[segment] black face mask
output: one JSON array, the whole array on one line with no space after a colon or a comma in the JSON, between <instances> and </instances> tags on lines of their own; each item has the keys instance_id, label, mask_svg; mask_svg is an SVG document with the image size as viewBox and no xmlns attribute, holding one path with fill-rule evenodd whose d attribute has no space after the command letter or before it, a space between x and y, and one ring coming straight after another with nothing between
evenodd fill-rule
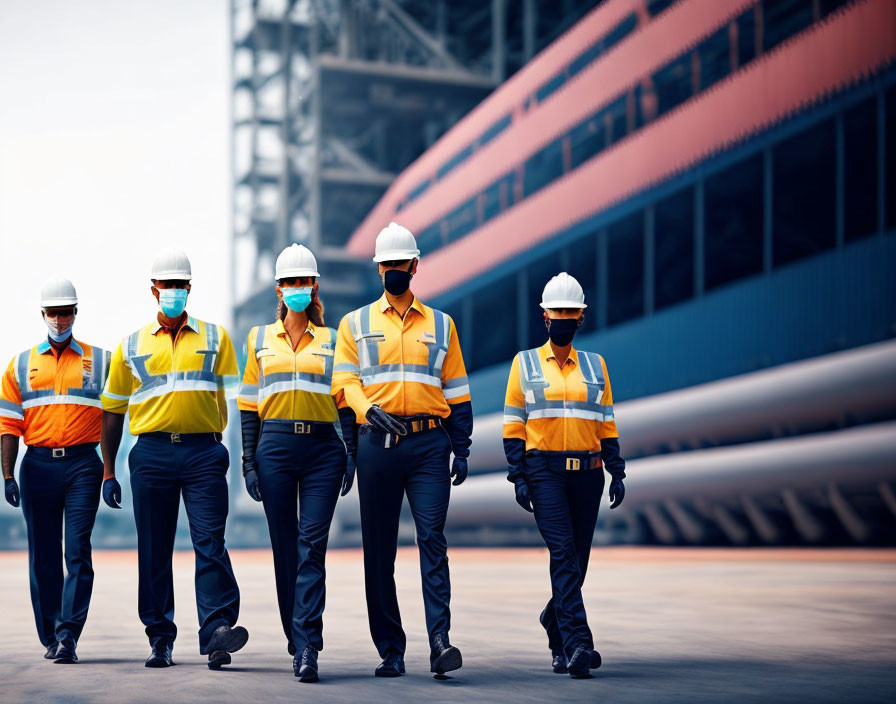
<instances>
[{"instance_id":1,"label":"black face mask","mask_svg":"<svg viewBox=\"0 0 896 704\"><path fill-rule=\"evenodd\" d=\"M384 274L384 287L387 292L394 296L399 296L405 293L409 289L411 278L410 270L413 266L413 261L407 271L399 269L389 269Z\"/></svg>"},{"instance_id":2,"label":"black face mask","mask_svg":"<svg viewBox=\"0 0 896 704\"><path fill-rule=\"evenodd\" d=\"M546 324L551 342L560 347L565 347L571 343L579 326L579 319L557 318L559 319L550 319Z\"/></svg>"}]
</instances>

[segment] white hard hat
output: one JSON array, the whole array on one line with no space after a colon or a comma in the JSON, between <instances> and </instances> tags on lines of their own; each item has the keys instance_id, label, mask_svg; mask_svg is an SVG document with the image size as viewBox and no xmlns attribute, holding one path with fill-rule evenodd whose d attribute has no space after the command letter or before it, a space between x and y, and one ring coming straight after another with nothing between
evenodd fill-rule
<instances>
[{"instance_id":1,"label":"white hard hat","mask_svg":"<svg viewBox=\"0 0 896 704\"><path fill-rule=\"evenodd\" d=\"M172 246L159 252L153 261L151 279L163 281L170 280L191 280L192 276L190 262L186 254L181 250Z\"/></svg>"},{"instance_id":2,"label":"white hard hat","mask_svg":"<svg viewBox=\"0 0 896 704\"><path fill-rule=\"evenodd\" d=\"M47 281L43 286L41 290L41 307L45 308L66 306L78 304L78 299L74 285L66 278L59 276L55 276Z\"/></svg>"},{"instance_id":3,"label":"white hard hat","mask_svg":"<svg viewBox=\"0 0 896 704\"><path fill-rule=\"evenodd\" d=\"M550 279L543 291L541 304L542 309L552 309L575 308L583 309L587 307L584 301L584 292L577 280L566 272L562 272Z\"/></svg>"},{"instance_id":4,"label":"white hard hat","mask_svg":"<svg viewBox=\"0 0 896 704\"><path fill-rule=\"evenodd\" d=\"M388 226L381 230L376 240L374 262L411 260L419 257L420 251L417 247L415 238L411 232L404 227L391 221Z\"/></svg>"},{"instance_id":5,"label":"white hard hat","mask_svg":"<svg viewBox=\"0 0 896 704\"><path fill-rule=\"evenodd\" d=\"M276 261L275 268L275 280L279 281L286 278L301 277L318 277L317 262L312 252L302 244L293 244L281 252Z\"/></svg>"}]
</instances>

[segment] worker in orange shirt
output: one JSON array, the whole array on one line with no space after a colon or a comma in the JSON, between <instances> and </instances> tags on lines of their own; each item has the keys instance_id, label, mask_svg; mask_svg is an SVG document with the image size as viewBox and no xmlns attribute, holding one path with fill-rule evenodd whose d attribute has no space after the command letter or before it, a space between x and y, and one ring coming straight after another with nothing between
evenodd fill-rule
<instances>
[{"instance_id":1,"label":"worker in orange shirt","mask_svg":"<svg viewBox=\"0 0 896 704\"><path fill-rule=\"evenodd\" d=\"M87 616L94 578L91 554L91 539L103 478L103 465L96 450L101 434L102 413L100 398L109 367L109 352L74 339L72 331L79 301L72 282L57 276L46 283L41 292L42 315L48 328L48 339L14 357L4 373L0 393L0 441L6 500L16 508L21 502L27 526L31 598L39 638L46 651L44 657L59 663L77 663L76 646ZM114 480L103 491L104 500L113 508L120 508L120 489ZM27 447L20 469L21 492L13 474L21 436ZM63 576L63 555L67 574Z\"/></svg>"}]
</instances>

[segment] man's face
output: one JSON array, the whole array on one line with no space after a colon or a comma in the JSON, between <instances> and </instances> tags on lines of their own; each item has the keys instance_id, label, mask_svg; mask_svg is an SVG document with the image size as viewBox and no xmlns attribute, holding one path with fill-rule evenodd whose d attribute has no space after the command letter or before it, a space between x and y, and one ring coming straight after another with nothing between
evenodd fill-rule
<instances>
[{"instance_id":1,"label":"man's face","mask_svg":"<svg viewBox=\"0 0 896 704\"><path fill-rule=\"evenodd\" d=\"M191 288L190 282L183 280L153 280L151 290L157 301L159 300L159 290L172 289L185 289L189 292Z\"/></svg>"},{"instance_id":2,"label":"man's face","mask_svg":"<svg viewBox=\"0 0 896 704\"><path fill-rule=\"evenodd\" d=\"M384 276L385 272L392 269L396 269L408 272L413 275L416 274L417 269L418 259L412 260L400 260L379 262L378 267L379 274L381 278Z\"/></svg>"},{"instance_id":3,"label":"man's face","mask_svg":"<svg viewBox=\"0 0 896 704\"><path fill-rule=\"evenodd\" d=\"M43 309L42 313L43 317L46 322L55 326L57 335L65 332L72 326L77 310L75 306L60 306L58 307L51 307Z\"/></svg>"}]
</instances>

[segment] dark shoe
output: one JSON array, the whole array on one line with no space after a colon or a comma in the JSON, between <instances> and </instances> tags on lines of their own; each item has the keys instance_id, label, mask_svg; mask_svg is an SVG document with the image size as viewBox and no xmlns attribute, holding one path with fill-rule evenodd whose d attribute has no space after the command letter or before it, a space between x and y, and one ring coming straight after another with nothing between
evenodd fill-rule
<instances>
[{"instance_id":1,"label":"dark shoe","mask_svg":"<svg viewBox=\"0 0 896 704\"><path fill-rule=\"evenodd\" d=\"M152 668L165 668L174 665L172 658L172 646L166 642L162 641L152 645L151 653L145 662L145 667Z\"/></svg>"},{"instance_id":2,"label":"dark shoe","mask_svg":"<svg viewBox=\"0 0 896 704\"><path fill-rule=\"evenodd\" d=\"M599 651L593 650L591 656L590 669L597 669L601 667L602 661Z\"/></svg>"},{"instance_id":3,"label":"dark shoe","mask_svg":"<svg viewBox=\"0 0 896 704\"><path fill-rule=\"evenodd\" d=\"M50 660L55 660L57 651L59 647L58 642L53 642L47 646L46 651L43 657Z\"/></svg>"},{"instance_id":4,"label":"dark shoe","mask_svg":"<svg viewBox=\"0 0 896 704\"><path fill-rule=\"evenodd\" d=\"M208 669L217 670L223 666L231 663L230 653L240 650L248 640L248 632L243 626L232 627L224 625L217 628L214 632L208 646Z\"/></svg>"},{"instance_id":5,"label":"dark shoe","mask_svg":"<svg viewBox=\"0 0 896 704\"><path fill-rule=\"evenodd\" d=\"M589 670L591 661L591 655L592 651L583 645L577 647L568 661L567 670L571 677L577 679L587 678L591 677Z\"/></svg>"},{"instance_id":6,"label":"dark shoe","mask_svg":"<svg viewBox=\"0 0 896 704\"><path fill-rule=\"evenodd\" d=\"M54 659L56 664L70 664L77 663L78 659L76 653L76 647L74 643L61 643Z\"/></svg>"},{"instance_id":7,"label":"dark shoe","mask_svg":"<svg viewBox=\"0 0 896 704\"><path fill-rule=\"evenodd\" d=\"M440 633L434 635L432 639L430 659L431 665L431 672L441 675L447 672L462 668L462 658L460 650L450 644L447 633Z\"/></svg>"},{"instance_id":8,"label":"dark shoe","mask_svg":"<svg viewBox=\"0 0 896 704\"><path fill-rule=\"evenodd\" d=\"M375 676L380 677L398 677L405 674L405 668L403 656L395 654L387 654L375 671Z\"/></svg>"},{"instance_id":9,"label":"dark shoe","mask_svg":"<svg viewBox=\"0 0 896 704\"><path fill-rule=\"evenodd\" d=\"M552 659L552 669L555 674L566 674L568 670L567 669L568 662L566 656L562 653L554 653Z\"/></svg>"},{"instance_id":10,"label":"dark shoe","mask_svg":"<svg viewBox=\"0 0 896 704\"><path fill-rule=\"evenodd\" d=\"M306 646L301 655L295 655L293 663L294 673L300 682L310 683L319 681L318 670L318 652L313 646Z\"/></svg>"}]
</instances>

